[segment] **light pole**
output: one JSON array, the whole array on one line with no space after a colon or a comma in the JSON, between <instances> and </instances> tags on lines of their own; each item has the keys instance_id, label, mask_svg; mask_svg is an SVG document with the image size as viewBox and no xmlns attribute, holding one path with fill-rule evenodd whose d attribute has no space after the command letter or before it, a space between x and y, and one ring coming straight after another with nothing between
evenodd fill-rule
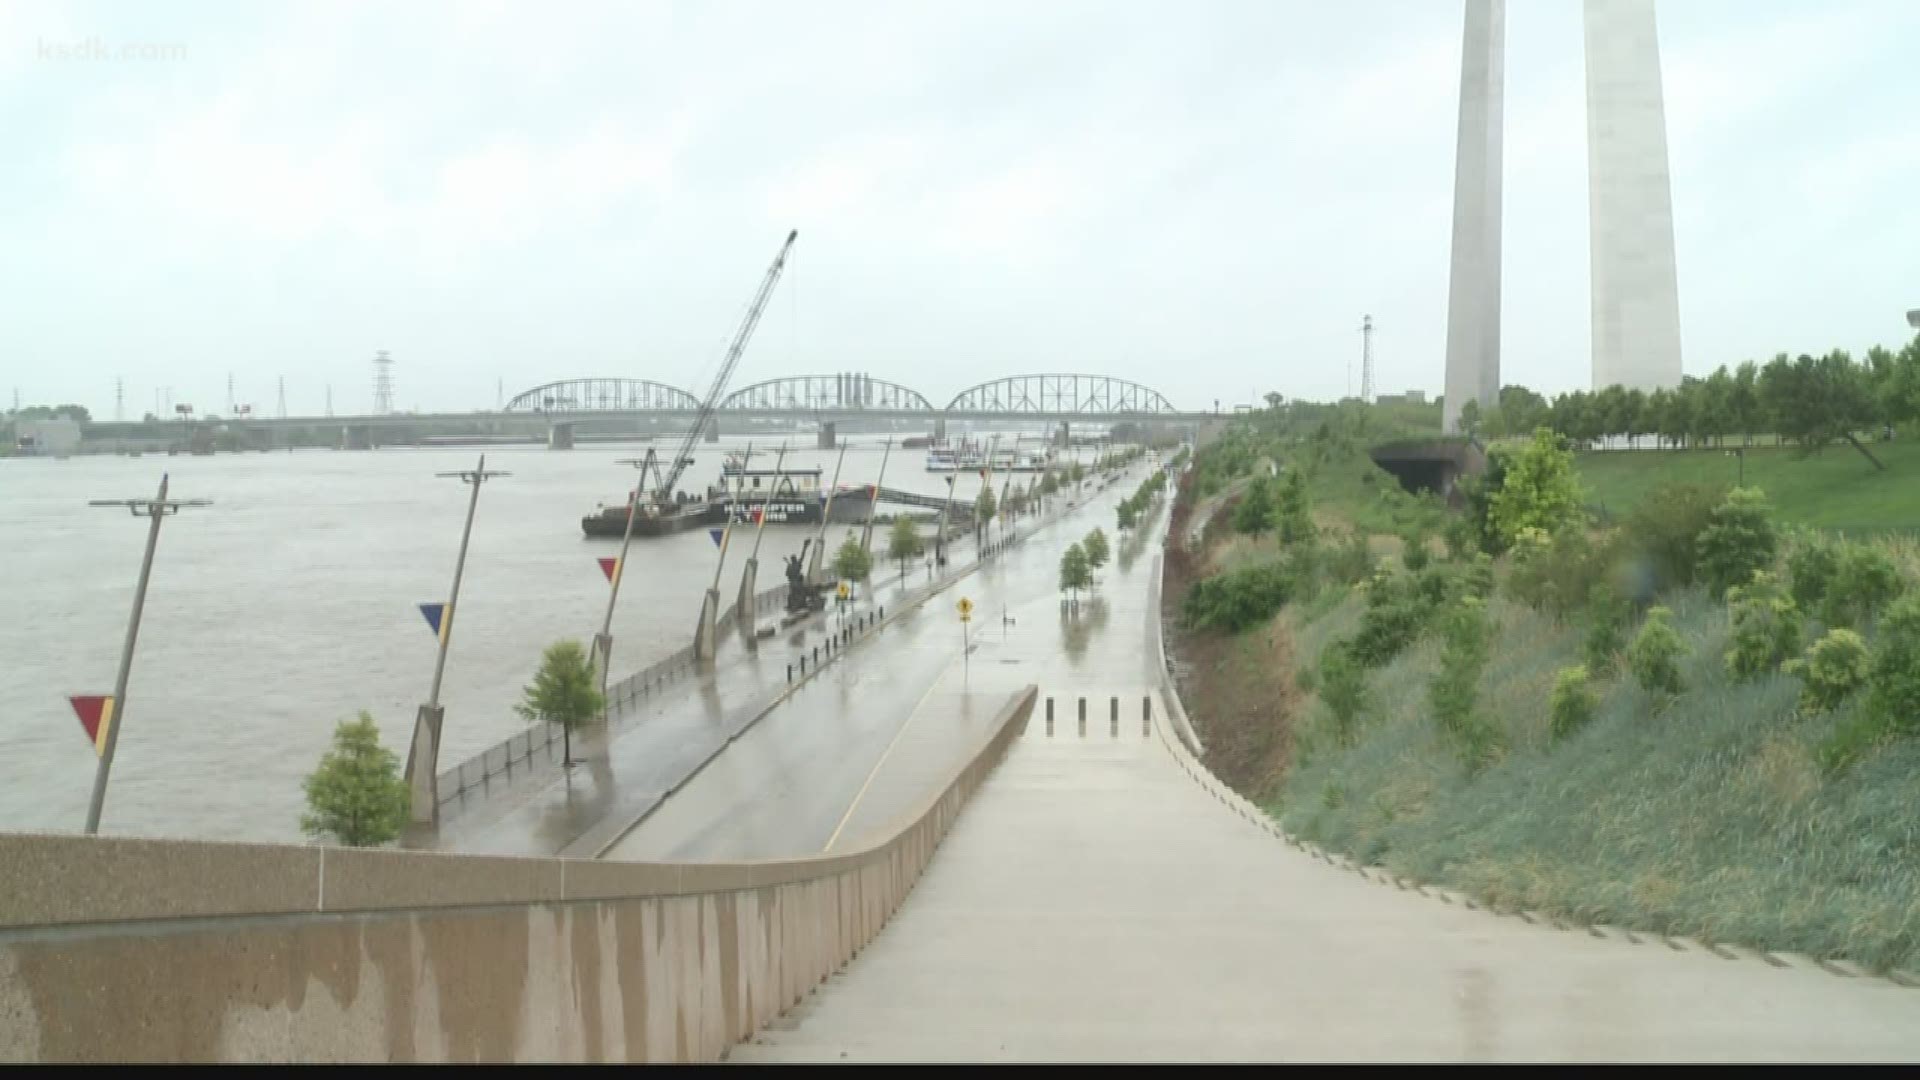
<instances>
[{"instance_id":1,"label":"light pole","mask_svg":"<svg viewBox=\"0 0 1920 1080\"><path fill-rule=\"evenodd\" d=\"M420 606L438 635L439 645L428 701L419 708L405 771L412 795L411 818L415 824L438 824L437 755L444 713L438 701L470 536L481 485L491 478L512 474L502 471L485 470L485 456L481 454L476 470L437 473L436 477L458 479L472 488L449 597L444 605L424 604Z\"/></svg>"},{"instance_id":2,"label":"light pole","mask_svg":"<svg viewBox=\"0 0 1920 1080\"><path fill-rule=\"evenodd\" d=\"M1907 320L1910 326L1916 330L1920 330L1920 307L1907 312Z\"/></svg>"},{"instance_id":3,"label":"light pole","mask_svg":"<svg viewBox=\"0 0 1920 1080\"><path fill-rule=\"evenodd\" d=\"M1738 460L1737 482L1737 486L1744 487L1744 448L1735 448L1727 452Z\"/></svg>"},{"instance_id":4,"label":"light pole","mask_svg":"<svg viewBox=\"0 0 1920 1080\"><path fill-rule=\"evenodd\" d=\"M704 596L700 619L697 625L694 646L696 659L710 663L715 660L717 653L717 625L720 609L720 597L719 586L729 544L737 499L729 498L724 506L726 519L719 531L718 543L719 551L712 584ZM750 461L752 449L750 442L741 460L740 472L744 476ZM723 467L723 486L726 481Z\"/></svg>"},{"instance_id":5,"label":"light pole","mask_svg":"<svg viewBox=\"0 0 1920 1080\"><path fill-rule=\"evenodd\" d=\"M117 741L125 711L125 700L131 665L162 519L185 506L206 506L210 499L168 500L169 476L164 474L154 499L112 500L89 500L91 506L125 506L134 517L150 518L149 531L112 697L102 702L96 699L74 698L73 704L84 725L88 725L88 712L93 713L89 733L94 739L98 760L85 829L88 835L97 833Z\"/></svg>"},{"instance_id":6,"label":"light pole","mask_svg":"<svg viewBox=\"0 0 1920 1080\"><path fill-rule=\"evenodd\" d=\"M622 574L631 539L638 501L647 475L646 470L656 461L650 450L648 456L641 459L620 459L621 463L633 464L641 472L635 487L631 492L620 553L606 573L610 582L609 599L602 626L594 641L594 660L599 669L599 685L603 695L609 675L612 641L611 628Z\"/></svg>"}]
</instances>

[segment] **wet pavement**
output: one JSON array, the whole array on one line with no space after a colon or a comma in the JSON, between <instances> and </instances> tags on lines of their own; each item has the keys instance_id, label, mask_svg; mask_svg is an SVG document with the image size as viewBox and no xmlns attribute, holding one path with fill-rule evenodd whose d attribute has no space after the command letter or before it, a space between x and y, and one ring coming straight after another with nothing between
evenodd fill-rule
<instances>
[{"instance_id":1,"label":"wet pavement","mask_svg":"<svg viewBox=\"0 0 1920 1080\"><path fill-rule=\"evenodd\" d=\"M649 714L618 729L610 744L590 731L574 740L574 768L543 764L508 790L447 816L437 836L412 845L482 853L595 857L626 836L611 858L665 858L631 852L673 848L676 858L726 858L745 852L787 855L805 852L787 838L815 835L801 822L844 813L841 772L850 775L905 721L947 661L959 659L960 627L947 596L973 595L982 608L974 614L977 639L994 597L1053 595L1060 551L1096 524L1112 532L1113 504L1145 475L1139 467L1046 522L1023 521L1015 533L1029 537L981 563L969 560L969 543L957 548L947 575L928 585L925 573L912 568L903 583L876 566L881 583L842 614L834 609L748 649L741 634L731 635L715 668L638 703ZM834 649L834 662L789 685L788 664L826 642L842 623L884 606L888 619L864 638ZM651 828L626 835L643 816ZM762 817L776 822L762 829L749 823Z\"/></svg>"},{"instance_id":2,"label":"wet pavement","mask_svg":"<svg viewBox=\"0 0 1920 1080\"><path fill-rule=\"evenodd\" d=\"M1056 582L1063 550L1096 525L1113 536L1113 507L1136 487L1146 471L1136 468L1058 525L1005 552L942 598L907 615L780 704L606 853L605 858L644 861L724 861L801 856L845 849L929 797L977 747L1010 694L1030 683L1095 695L1100 737L1107 737L1109 706L1097 689L1117 683L1135 687L1149 679L1142 668L1145 582L1153 567L1151 556L1108 564L1094 595L1081 597L1078 616L1063 616ZM963 662L955 601L963 594L975 603L970 651ZM1140 737L1138 690L1127 707L1134 738ZM1151 535L1134 544L1114 543L1122 551L1151 550Z\"/></svg>"}]
</instances>

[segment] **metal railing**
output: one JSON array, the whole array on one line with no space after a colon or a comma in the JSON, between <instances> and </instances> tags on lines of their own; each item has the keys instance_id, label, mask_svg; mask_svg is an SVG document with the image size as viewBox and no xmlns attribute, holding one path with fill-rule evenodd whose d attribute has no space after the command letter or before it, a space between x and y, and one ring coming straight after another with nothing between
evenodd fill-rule
<instances>
[{"instance_id":1,"label":"metal railing","mask_svg":"<svg viewBox=\"0 0 1920 1080\"><path fill-rule=\"evenodd\" d=\"M441 806L464 799L476 790L489 791L496 785L510 785L515 771L530 772L537 754L552 762L557 752L552 748L564 740L560 725L544 721L536 723L437 775L438 797ZM610 685L606 689L606 733L610 735L629 726L641 714L636 705L695 673L697 667L694 647L689 645ZM785 583L755 594L754 609L756 617L784 607L787 590ZM716 628L723 631L736 623L737 610L731 605L716 620Z\"/></svg>"}]
</instances>

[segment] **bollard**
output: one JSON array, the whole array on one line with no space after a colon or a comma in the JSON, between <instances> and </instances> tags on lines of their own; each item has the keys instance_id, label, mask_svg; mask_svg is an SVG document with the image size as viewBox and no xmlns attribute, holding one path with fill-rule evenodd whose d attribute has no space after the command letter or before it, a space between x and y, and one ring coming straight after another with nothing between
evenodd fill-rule
<instances>
[{"instance_id":1,"label":"bollard","mask_svg":"<svg viewBox=\"0 0 1920 1080\"><path fill-rule=\"evenodd\" d=\"M1143 695L1142 702L1143 709L1142 714L1143 719L1142 730L1143 737L1151 734L1151 728L1152 712L1150 695Z\"/></svg>"},{"instance_id":2,"label":"bollard","mask_svg":"<svg viewBox=\"0 0 1920 1080\"><path fill-rule=\"evenodd\" d=\"M1049 738L1053 735L1054 719L1054 700L1051 696L1046 699L1046 713L1045 717L1046 725L1046 734Z\"/></svg>"},{"instance_id":3,"label":"bollard","mask_svg":"<svg viewBox=\"0 0 1920 1080\"><path fill-rule=\"evenodd\" d=\"M819 646L814 646L812 652L814 661L817 668L819 659Z\"/></svg>"},{"instance_id":4,"label":"bollard","mask_svg":"<svg viewBox=\"0 0 1920 1080\"><path fill-rule=\"evenodd\" d=\"M786 665L786 679L791 684L793 676L793 665L790 663Z\"/></svg>"},{"instance_id":5,"label":"bollard","mask_svg":"<svg viewBox=\"0 0 1920 1080\"><path fill-rule=\"evenodd\" d=\"M1086 734L1086 721L1087 703L1085 697L1080 697L1078 700L1078 735L1083 738Z\"/></svg>"},{"instance_id":6,"label":"bollard","mask_svg":"<svg viewBox=\"0 0 1920 1080\"><path fill-rule=\"evenodd\" d=\"M1119 705L1117 696L1112 696L1110 700L1110 738L1118 738L1119 713Z\"/></svg>"}]
</instances>

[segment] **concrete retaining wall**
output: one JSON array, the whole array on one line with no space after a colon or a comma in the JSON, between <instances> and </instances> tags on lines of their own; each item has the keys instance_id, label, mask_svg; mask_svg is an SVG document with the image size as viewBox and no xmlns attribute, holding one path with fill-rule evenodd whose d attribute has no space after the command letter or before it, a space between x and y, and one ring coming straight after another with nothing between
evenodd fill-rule
<instances>
[{"instance_id":1,"label":"concrete retaining wall","mask_svg":"<svg viewBox=\"0 0 1920 1080\"><path fill-rule=\"evenodd\" d=\"M711 1061L792 1005L874 937L907 894L957 815L1018 735L1036 700L1031 686L1010 700L978 751L888 835L864 849L830 857L734 864L646 864L38 834L0 835L0 1061L420 1060L425 1061Z\"/></svg>"}]
</instances>

